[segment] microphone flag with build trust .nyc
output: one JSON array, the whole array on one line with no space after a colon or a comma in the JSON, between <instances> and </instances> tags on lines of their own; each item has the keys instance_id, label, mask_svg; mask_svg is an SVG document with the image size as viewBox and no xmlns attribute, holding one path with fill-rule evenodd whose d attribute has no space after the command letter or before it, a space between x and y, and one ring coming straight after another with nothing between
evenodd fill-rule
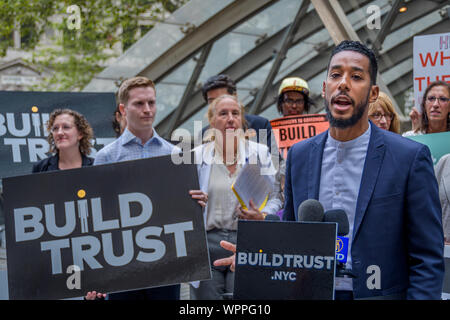
<instances>
[{"instance_id":1,"label":"microphone flag with build trust .nyc","mask_svg":"<svg viewBox=\"0 0 450 320\"><path fill-rule=\"evenodd\" d=\"M234 299L283 299L330 300L334 298L335 250L337 228L336 223L323 223L323 206L316 200L307 200L299 209L299 215L304 219L311 219L298 222L280 222L275 219L266 219L271 221L239 221L237 239L236 262L236 270L234 290Z\"/></svg>"},{"instance_id":2,"label":"microphone flag with build trust .nyc","mask_svg":"<svg viewBox=\"0 0 450 320\"><path fill-rule=\"evenodd\" d=\"M166 285L211 278L201 206L189 194L189 190L199 189L196 165L174 165L170 156L165 156L110 164L8 178L3 180L5 205L7 257L9 292L10 299L55 299L84 296L88 291L111 292ZM68 278L77 280L72 283Z\"/></svg>"}]
</instances>

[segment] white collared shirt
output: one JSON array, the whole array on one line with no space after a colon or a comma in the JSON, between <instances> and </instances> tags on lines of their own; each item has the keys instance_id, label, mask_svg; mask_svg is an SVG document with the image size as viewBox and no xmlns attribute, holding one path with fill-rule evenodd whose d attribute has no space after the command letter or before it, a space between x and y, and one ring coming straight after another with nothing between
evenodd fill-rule
<instances>
[{"instance_id":1,"label":"white collared shirt","mask_svg":"<svg viewBox=\"0 0 450 320\"><path fill-rule=\"evenodd\" d=\"M363 134L355 139L344 142L339 141L332 138L329 132L323 153L319 197L319 201L323 206L325 211L333 209L343 209L347 214L349 222L349 244L347 262L346 267L350 269L352 265L351 252L351 246L356 208L363 170L370 138L371 126L369 121L369 127ZM336 278L335 287L336 290L353 290L352 278Z\"/></svg>"}]
</instances>

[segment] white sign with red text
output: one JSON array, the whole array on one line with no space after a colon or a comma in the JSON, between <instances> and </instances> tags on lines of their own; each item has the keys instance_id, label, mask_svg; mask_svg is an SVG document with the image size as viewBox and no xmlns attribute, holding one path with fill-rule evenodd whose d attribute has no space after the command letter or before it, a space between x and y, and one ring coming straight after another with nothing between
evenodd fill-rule
<instances>
[{"instance_id":1,"label":"white sign with red text","mask_svg":"<svg viewBox=\"0 0 450 320\"><path fill-rule=\"evenodd\" d=\"M420 112L422 107L420 107L425 89L430 83L438 80L445 81L450 83L450 33L443 33L441 34L434 34L414 37L413 61L414 67L413 75L414 77L414 90L415 106Z\"/></svg>"}]
</instances>

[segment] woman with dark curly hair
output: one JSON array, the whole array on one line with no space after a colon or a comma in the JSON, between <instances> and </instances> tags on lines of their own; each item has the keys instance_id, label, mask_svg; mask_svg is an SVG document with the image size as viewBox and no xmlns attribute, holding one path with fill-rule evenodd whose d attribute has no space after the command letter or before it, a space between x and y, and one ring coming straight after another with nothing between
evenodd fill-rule
<instances>
[{"instance_id":1,"label":"woman with dark curly hair","mask_svg":"<svg viewBox=\"0 0 450 320\"><path fill-rule=\"evenodd\" d=\"M47 130L49 134L47 139L50 147L50 152L55 154L47 158L42 160L34 165L32 171L33 173L38 172L60 170L79 168L83 166L89 166L93 164L94 159L89 157L92 145L90 141L93 137L93 130L84 116L77 112L70 109L56 109L50 115L47 125Z\"/></svg>"}]
</instances>

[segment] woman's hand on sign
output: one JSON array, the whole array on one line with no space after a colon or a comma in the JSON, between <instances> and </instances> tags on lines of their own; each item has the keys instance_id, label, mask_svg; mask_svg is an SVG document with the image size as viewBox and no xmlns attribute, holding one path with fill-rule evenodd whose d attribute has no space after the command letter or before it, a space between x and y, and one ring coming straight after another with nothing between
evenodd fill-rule
<instances>
[{"instance_id":1,"label":"woman's hand on sign","mask_svg":"<svg viewBox=\"0 0 450 320\"><path fill-rule=\"evenodd\" d=\"M250 220L264 220L267 214L262 212L257 208L253 202L253 200L250 200L250 209L243 209L240 205L239 208L239 216L241 219Z\"/></svg>"},{"instance_id":2,"label":"woman's hand on sign","mask_svg":"<svg viewBox=\"0 0 450 320\"><path fill-rule=\"evenodd\" d=\"M216 260L213 262L214 266L229 266L230 269L233 273L235 270L235 261L236 245L231 243L227 241L222 240L220 243L221 247L233 253L233 255L229 257Z\"/></svg>"},{"instance_id":3,"label":"woman's hand on sign","mask_svg":"<svg viewBox=\"0 0 450 320\"><path fill-rule=\"evenodd\" d=\"M89 291L84 298L86 300L104 300L106 298L106 294L102 293L98 293L95 291Z\"/></svg>"},{"instance_id":4,"label":"woman's hand on sign","mask_svg":"<svg viewBox=\"0 0 450 320\"><path fill-rule=\"evenodd\" d=\"M208 194L204 192L201 190L190 190L189 193L191 195L192 199L197 200L197 201L202 208L205 208L206 204L208 200Z\"/></svg>"},{"instance_id":5,"label":"woman's hand on sign","mask_svg":"<svg viewBox=\"0 0 450 320\"><path fill-rule=\"evenodd\" d=\"M412 130L415 131L419 130L421 126L422 119L421 115L415 107L413 107L409 115L412 123Z\"/></svg>"}]
</instances>

